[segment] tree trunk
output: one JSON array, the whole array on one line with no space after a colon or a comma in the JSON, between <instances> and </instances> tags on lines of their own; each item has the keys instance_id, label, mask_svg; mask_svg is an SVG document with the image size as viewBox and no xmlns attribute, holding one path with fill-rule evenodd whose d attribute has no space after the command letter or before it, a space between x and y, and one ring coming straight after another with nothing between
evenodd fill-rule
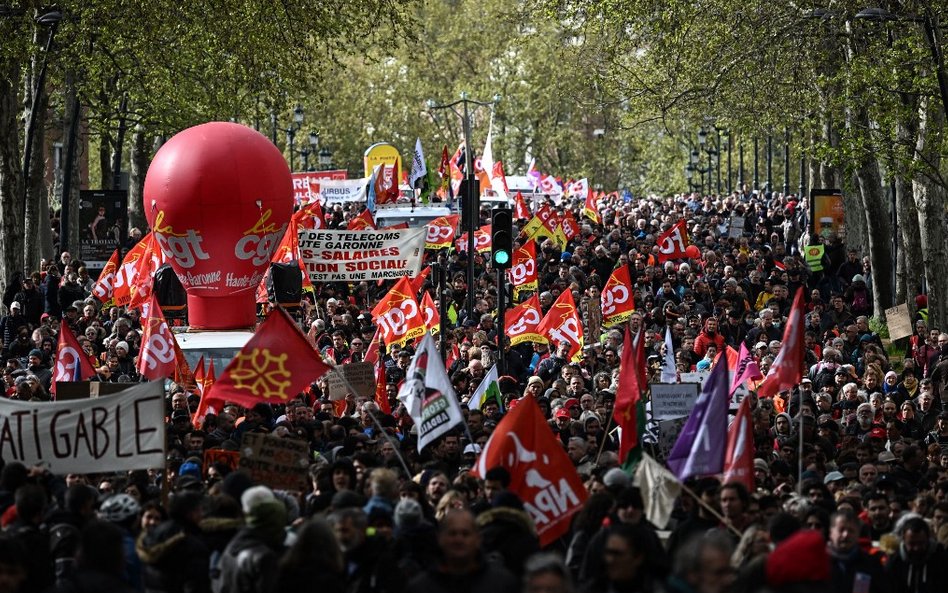
<instances>
[{"instance_id":1,"label":"tree trunk","mask_svg":"<svg viewBox=\"0 0 948 593\"><path fill-rule=\"evenodd\" d=\"M37 238L41 223L40 202L48 190L44 187L45 169L45 133L48 109L48 95L45 88L36 88L42 66L43 52L35 51L31 63L31 68L28 75L24 77L24 83L22 121L24 130L28 129L27 122L33 117L32 135L29 177L24 181L27 185L24 206L24 237ZM40 254L33 240L24 242L24 264L26 271L36 270L40 262ZM34 35L34 46L42 47L42 42L39 38L40 28L36 28ZM36 112L32 113L34 88L39 95Z\"/></svg>"},{"instance_id":2,"label":"tree trunk","mask_svg":"<svg viewBox=\"0 0 948 593\"><path fill-rule=\"evenodd\" d=\"M68 200L68 218L62 222L68 227L68 244L63 244L61 237L60 251L67 251L78 254L77 250L79 242L79 201L80 179L79 156L85 140L80 136L79 125L82 114L81 104L77 98L77 90L73 73L67 73L65 98L66 112L64 120L65 128L64 157L66 161L64 168L62 207L65 208Z\"/></svg>"},{"instance_id":3,"label":"tree trunk","mask_svg":"<svg viewBox=\"0 0 948 593\"><path fill-rule=\"evenodd\" d=\"M53 187L44 187L40 196L38 216L38 233L39 257L51 261L55 259L55 255L50 217L50 195L55 189L55 182Z\"/></svg>"},{"instance_id":4,"label":"tree trunk","mask_svg":"<svg viewBox=\"0 0 948 593\"><path fill-rule=\"evenodd\" d=\"M919 224L919 218L914 197L913 184L902 177L895 179L898 229L900 244L900 254L904 254L905 271L904 282L904 293L899 296L898 303L910 301L920 292L921 284L921 278L919 271L923 269L924 264L922 253Z\"/></svg>"},{"instance_id":5,"label":"tree trunk","mask_svg":"<svg viewBox=\"0 0 948 593\"><path fill-rule=\"evenodd\" d=\"M2 64L4 69L0 75L0 295L14 273L23 271L23 232L21 216L21 208L24 182L21 167L21 152L19 144L20 132L18 124L19 107L18 102L17 82L20 77L20 69L10 60L5 60Z\"/></svg>"},{"instance_id":6,"label":"tree trunk","mask_svg":"<svg viewBox=\"0 0 948 593\"><path fill-rule=\"evenodd\" d=\"M143 127L139 124L134 128L130 156L129 200L128 205L129 227L136 227L144 232L147 226L143 204L143 190L145 178L150 160L150 155L147 149L149 138Z\"/></svg>"},{"instance_id":7,"label":"tree trunk","mask_svg":"<svg viewBox=\"0 0 948 593\"><path fill-rule=\"evenodd\" d=\"M123 149L127 130L127 120L128 98L127 94L122 97L118 112L118 125L114 144L111 157L112 180L109 187L116 190L121 189L121 173Z\"/></svg>"},{"instance_id":8,"label":"tree trunk","mask_svg":"<svg viewBox=\"0 0 948 593\"><path fill-rule=\"evenodd\" d=\"M948 277L948 249L946 233L948 222L945 209L946 197L945 188L925 172L933 171L936 176L940 168L941 157L940 148L943 142L942 134L945 123L945 115L938 101L929 97L924 97L919 108L919 130L915 156L922 172L913 178L913 191L917 210L921 252L929 303L929 327L937 327L944 331L948 324Z\"/></svg>"}]
</instances>

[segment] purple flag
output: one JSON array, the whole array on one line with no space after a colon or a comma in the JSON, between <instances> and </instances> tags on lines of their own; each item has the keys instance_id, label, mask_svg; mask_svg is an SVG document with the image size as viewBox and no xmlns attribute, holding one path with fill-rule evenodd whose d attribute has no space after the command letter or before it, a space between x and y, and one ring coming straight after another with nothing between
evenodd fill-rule
<instances>
[{"instance_id":1,"label":"purple flag","mask_svg":"<svg viewBox=\"0 0 948 593\"><path fill-rule=\"evenodd\" d=\"M669 455L667 465L682 482L690 477L721 473L723 469L727 435L730 379L726 359L722 356L714 366L678 439Z\"/></svg>"},{"instance_id":2,"label":"purple flag","mask_svg":"<svg viewBox=\"0 0 948 593\"><path fill-rule=\"evenodd\" d=\"M738 357L738 363L733 383L730 390L731 396L746 380L760 380L763 376L756 361L747 349L746 345L742 341Z\"/></svg>"}]
</instances>

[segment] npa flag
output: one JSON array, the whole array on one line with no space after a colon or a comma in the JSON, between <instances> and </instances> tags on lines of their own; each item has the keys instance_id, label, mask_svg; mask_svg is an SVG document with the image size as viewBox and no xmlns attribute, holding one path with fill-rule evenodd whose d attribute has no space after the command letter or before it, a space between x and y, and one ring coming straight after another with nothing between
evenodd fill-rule
<instances>
[{"instance_id":1,"label":"npa flag","mask_svg":"<svg viewBox=\"0 0 948 593\"><path fill-rule=\"evenodd\" d=\"M569 531L572 516L581 509L588 496L586 489L558 439L551 430L534 398L528 395L500 421L479 456L475 471L482 480L490 469L501 466L509 472L511 479L508 489L520 498L534 522L541 547L549 545Z\"/></svg>"},{"instance_id":2,"label":"npa flag","mask_svg":"<svg viewBox=\"0 0 948 593\"><path fill-rule=\"evenodd\" d=\"M745 344L742 342L739 351L737 365L734 374L734 380L730 390L731 396L746 380L759 380L763 377L757 362L749 352Z\"/></svg>"},{"instance_id":3,"label":"npa flag","mask_svg":"<svg viewBox=\"0 0 948 593\"><path fill-rule=\"evenodd\" d=\"M426 225L426 234L425 249L430 249L434 250L450 248L455 239L457 227L460 219L460 215L448 215L436 219Z\"/></svg>"},{"instance_id":4,"label":"npa flag","mask_svg":"<svg viewBox=\"0 0 948 593\"><path fill-rule=\"evenodd\" d=\"M577 363L580 357L584 341L581 322L571 291L567 289L562 292L549 310L537 329L538 333L544 336L554 345L564 341L570 344L570 349L568 355L569 360Z\"/></svg>"},{"instance_id":5,"label":"npa flag","mask_svg":"<svg viewBox=\"0 0 948 593\"><path fill-rule=\"evenodd\" d=\"M677 368L675 358L675 354L672 336L671 326L666 326L665 344L665 352L663 365L661 373L661 383L676 383L678 379Z\"/></svg>"},{"instance_id":6,"label":"npa flag","mask_svg":"<svg viewBox=\"0 0 948 593\"><path fill-rule=\"evenodd\" d=\"M526 220L531 218L531 213L521 192L519 190L514 197L514 218L520 220Z\"/></svg>"},{"instance_id":7,"label":"npa flag","mask_svg":"<svg viewBox=\"0 0 948 593\"><path fill-rule=\"evenodd\" d=\"M82 349L73 333L64 318L61 322L59 338L57 349L55 367L51 383L51 392L55 395L57 382L75 382L88 380L94 376L96 372L91 360Z\"/></svg>"},{"instance_id":8,"label":"npa flag","mask_svg":"<svg viewBox=\"0 0 948 593\"><path fill-rule=\"evenodd\" d=\"M415 297L416 291L413 287L408 277L401 277L372 311L372 316L377 322L386 346L399 345L423 335L425 331L425 321L419 308Z\"/></svg>"},{"instance_id":9,"label":"npa flag","mask_svg":"<svg viewBox=\"0 0 948 593\"><path fill-rule=\"evenodd\" d=\"M724 465L724 457L727 435L727 421L730 398L728 392L730 386L729 375L726 362L722 360L714 365L690 414L667 460L667 465L680 480L684 481L691 477L721 473Z\"/></svg>"},{"instance_id":10,"label":"npa flag","mask_svg":"<svg viewBox=\"0 0 948 593\"><path fill-rule=\"evenodd\" d=\"M640 358L638 350L642 349L644 355L644 338L633 342L629 326L626 325L620 361L620 367L613 416L620 431L619 461L625 471L631 474L641 459L643 450L641 439L646 430L646 423L644 402L641 395L642 385L639 368Z\"/></svg>"},{"instance_id":11,"label":"npa flag","mask_svg":"<svg viewBox=\"0 0 948 593\"><path fill-rule=\"evenodd\" d=\"M470 410L480 410L484 404L491 400L496 401L502 413L504 411L504 407L498 381L499 381L497 366L495 363L486 374L467 404Z\"/></svg>"},{"instance_id":12,"label":"npa flag","mask_svg":"<svg viewBox=\"0 0 948 593\"><path fill-rule=\"evenodd\" d=\"M658 261L660 262L687 257L686 252L687 245L689 241L687 230L686 221L682 219L665 232L658 236L656 242L659 249Z\"/></svg>"},{"instance_id":13,"label":"npa flag","mask_svg":"<svg viewBox=\"0 0 948 593\"><path fill-rule=\"evenodd\" d=\"M603 327L611 327L626 322L633 314L635 307L631 284L630 273L628 265L620 265L610 276L600 295L601 303L602 321Z\"/></svg>"},{"instance_id":14,"label":"npa flag","mask_svg":"<svg viewBox=\"0 0 948 593\"><path fill-rule=\"evenodd\" d=\"M784 332L780 350L769 370L768 374L757 390L758 397L772 397L781 391L792 389L798 385L803 378L804 350L803 288L799 288L795 296Z\"/></svg>"},{"instance_id":15,"label":"npa flag","mask_svg":"<svg viewBox=\"0 0 948 593\"><path fill-rule=\"evenodd\" d=\"M377 228L371 212L367 208L358 215L349 221L347 226L347 230L374 230Z\"/></svg>"},{"instance_id":16,"label":"npa flag","mask_svg":"<svg viewBox=\"0 0 948 593\"><path fill-rule=\"evenodd\" d=\"M174 376L177 366L176 356L177 346L176 341L167 323L158 303L156 296L152 294L142 317L143 329L137 370L139 374L150 380L162 379Z\"/></svg>"},{"instance_id":17,"label":"npa flag","mask_svg":"<svg viewBox=\"0 0 948 593\"><path fill-rule=\"evenodd\" d=\"M755 492L754 459L755 450L754 443L753 423L750 408L750 397L745 397L740 404L737 414L728 431L725 455L723 483L736 481L744 484L750 492Z\"/></svg>"},{"instance_id":18,"label":"npa flag","mask_svg":"<svg viewBox=\"0 0 948 593\"><path fill-rule=\"evenodd\" d=\"M535 241L530 240L514 251L511 268L508 272L511 284L514 288L514 299L519 298L520 293L526 291L536 291L538 286L538 278L536 248Z\"/></svg>"},{"instance_id":19,"label":"npa flag","mask_svg":"<svg viewBox=\"0 0 948 593\"><path fill-rule=\"evenodd\" d=\"M248 408L258 403L285 404L307 388L309 384L322 376L330 370L290 316L281 307L275 307L264 321L256 330L253 336L227 366L220 377L202 398L202 405L205 399L212 400L231 401Z\"/></svg>"},{"instance_id":20,"label":"npa flag","mask_svg":"<svg viewBox=\"0 0 948 593\"><path fill-rule=\"evenodd\" d=\"M539 326L543 316L538 295L534 294L531 298L506 311L504 321L506 329L506 334L512 346L525 342L540 343L548 343L547 339L539 332Z\"/></svg>"},{"instance_id":21,"label":"npa flag","mask_svg":"<svg viewBox=\"0 0 948 593\"><path fill-rule=\"evenodd\" d=\"M117 248L113 253L101 272L97 281L93 287L92 293L101 303L106 304L112 300L115 282L120 263L119 251Z\"/></svg>"},{"instance_id":22,"label":"npa flag","mask_svg":"<svg viewBox=\"0 0 948 593\"><path fill-rule=\"evenodd\" d=\"M420 452L430 443L464 421L460 406L433 338L429 332L425 334L406 372L406 378L399 391L398 398L405 406L417 428L418 436L418 451Z\"/></svg>"},{"instance_id":23,"label":"npa flag","mask_svg":"<svg viewBox=\"0 0 948 593\"><path fill-rule=\"evenodd\" d=\"M428 291L425 291L421 301L421 307L424 318L425 327L434 335L440 331L440 316L438 310L433 301Z\"/></svg>"},{"instance_id":24,"label":"npa flag","mask_svg":"<svg viewBox=\"0 0 948 593\"><path fill-rule=\"evenodd\" d=\"M427 167L420 138L417 138L415 148L413 155L411 171L409 178L409 186L413 189L417 189L416 184L419 180L424 179L427 174Z\"/></svg>"}]
</instances>

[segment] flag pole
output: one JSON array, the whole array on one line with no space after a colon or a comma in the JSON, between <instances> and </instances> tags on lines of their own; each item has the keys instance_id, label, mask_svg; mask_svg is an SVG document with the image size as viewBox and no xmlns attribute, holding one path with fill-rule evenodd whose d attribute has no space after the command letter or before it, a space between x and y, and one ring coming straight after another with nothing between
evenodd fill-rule
<instances>
[{"instance_id":1,"label":"flag pole","mask_svg":"<svg viewBox=\"0 0 948 593\"><path fill-rule=\"evenodd\" d=\"M803 431L804 418L802 412L802 404L798 412L799 423L798 430L798 473L797 490L798 494L802 495L802 483L804 442Z\"/></svg>"},{"instance_id":2,"label":"flag pole","mask_svg":"<svg viewBox=\"0 0 948 593\"><path fill-rule=\"evenodd\" d=\"M400 447L381 425L377 417L371 409L366 410L370 416L375 426L386 441L393 445L397 457L406 473L406 477L411 479L412 475L405 460L400 451ZM350 392L357 395L358 392L341 372L336 374Z\"/></svg>"},{"instance_id":3,"label":"flag pole","mask_svg":"<svg viewBox=\"0 0 948 593\"><path fill-rule=\"evenodd\" d=\"M741 538L744 534L731 524L715 509L707 503L693 490L683 482L680 482L682 489L688 494L703 508L710 513L736 535Z\"/></svg>"},{"instance_id":4,"label":"flag pole","mask_svg":"<svg viewBox=\"0 0 948 593\"><path fill-rule=\"evenodd\" d=\"M609 414L606 425L604 428L603 437L594 464L598 466L600 458L603 452L605 444L608 439L610 434L609 430L611 426L613 419L614 414ZM621 465L622 460L620 460Z\"/></svg>"}]
</instances>

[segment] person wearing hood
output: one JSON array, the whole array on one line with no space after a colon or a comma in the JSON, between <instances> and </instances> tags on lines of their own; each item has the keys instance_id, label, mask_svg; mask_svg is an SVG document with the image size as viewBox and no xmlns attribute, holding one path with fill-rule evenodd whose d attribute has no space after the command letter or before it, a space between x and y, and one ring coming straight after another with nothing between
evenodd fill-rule
<instances>
[{"instance_id":1,"label":"person wearing hood","mask_svg":"<svg viewBox=\"0 0 948 593\"><path fill-rule=\"evenodd\" d=\"M169 519L150 531L143 533L136 543L136 550L145 567L144 578L145 589L170 593L210 593L209 575L210 555L204 542L199 524L203 515L202 507L204 495L202 491L183 490L172 495L169 504Z\"/></svg>"},{"instance_id":2,"label":"person wearing hood","mask_svg":"<svg viewBox=\"0 0 948 593\"><path fill-rule=\"evenodd\" d=\"M286 506L266 486L254 486L246 490L240 497L246 525L234 537L225 549L220 559L219 590L234 593L269 592L273 590L278 577L278 563L283 552L287 514Z\"/></svg>"},{"instance_id":3,"label":"person wearing hood","mask_svg":"<svg viewBox=\"0 0 948 593\"><path fill-rule=\"evenodd\" d=\"M867 285L864 277L861 274L857 274L852 277L852 282L846 289L844 295L844 299L853 316L858 316L862 315L869 316L873 315L873 299L871 291Z\"/></svg>"},{"instance_id":4,"label":"person wearing hood","mask_svg":"<svg viewBox=\"0 0 948 593\"><path fill-rule=\"evenodd\" d=\"M717 352L722 352L725 346L725 341L724 337L718 330L718 319L712 316L706 319L701 333L696 337L695 342L694 351L699 356L703 358L710 344L716 346Z\"/></svg>"}]
</instances>

